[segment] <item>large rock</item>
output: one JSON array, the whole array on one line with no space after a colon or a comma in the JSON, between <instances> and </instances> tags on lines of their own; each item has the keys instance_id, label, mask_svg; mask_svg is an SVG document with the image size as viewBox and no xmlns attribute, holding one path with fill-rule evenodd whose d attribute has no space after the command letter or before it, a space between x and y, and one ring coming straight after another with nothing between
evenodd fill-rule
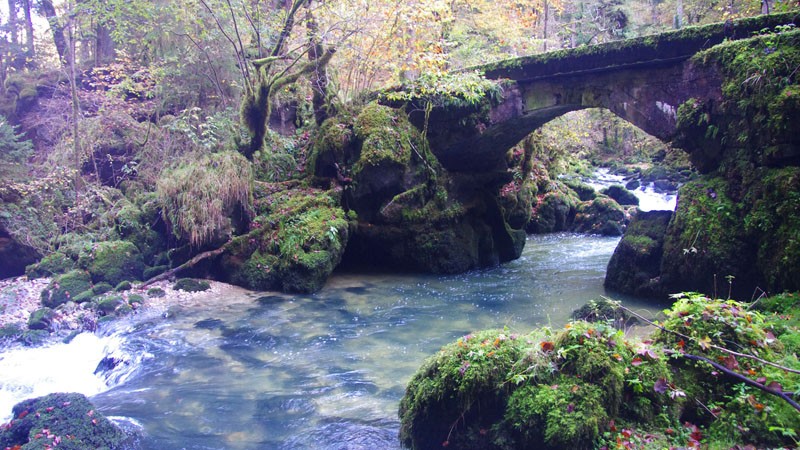
<instances>
[{"instance_id":1,"label":"large rock","mask_svg":"<svg viewBox=\"0 0 800 450\"><path fill-rule=\"evenodd\" d=\"M342 116L328 120L323 126L310 160L309 169L315 176L333 179L345 186L343 203L355 220L345 258L351 264L388 266L410 270L441 273L455 273L496 264L519 257L525 240L524 225L528 218L529 208L515 208L520 200L530 202L528 190L515 191L513 203L498 199L501 186L506 185L511 179L510 173L486 175L448 173L432 154L420 132L407 120L404 111L370 103L354 118Z\"/></svg>"},{"instance_id":2,"label":"large rock","mask_svg":"<svg viewBox=\"0 0 800 450\"><path fill-rule=\"evenodd\" d=\"M78 450L93 449L117 449L122 447L127 438L126 434L97 411L93 405L82 394L57 393L34 399L26 400L15 405L12 410L13 420L0 429L0 448L31 449L39 449L52 448Z\"/></svg>"},{"instance_id":3,"label":"large rock","mask_svg":"<svg viewBox=\"0 0 800 450\"><path fill-rule=\"evenodd\" d=\"M123 281L141 280L143 273L144 265L140 251L134 244L128 241L108 241L93 244L89 250L83 253L79 259L79 264L88 269L94 283L106 282L114 286Z\"/></svg>"},{"instance_id":4,"label":"large rock","mask_svg":"<svg viewBox=\"0 0 800 450\"><path fill-rule=\"evenodd\" d=\"M86 291L90 291L92 287L90 275L86 272L81 270L72 270L53 279L47 288L42 291L42 304L47 307L54 308L71 300Z\"/></svg>"},{"instance_id":5,"label":"large rock","mask_svg":"<svg viewBox=\"0 0 800 450\"><path fill-rule=\"evenodd\" d=\"M221 256L215 274L224 280L252 289L265 290L276 289L292 292L310 293L321 289L334 269L340 262L349 238L349 230L344 211L338 206L339 198L336 192L283 184L262 184L256 192L256 205L258 215L251 223L251 230L246 234L236 237Z\"/></svg>"},{"instance_id":6,"label":"large rock","mask_svg":"<svg viewBox=\"0 0 800 450\"><path fill-rule=\"evenodd\" d=\"M664 238L668 224L672 216L672 211L647 211L638 213L631 221L622 239L616 248L608 264L604 286L609 289L626 294L651 297L662 294L660 283L660 272Z\"/></svg>"}]
</instances>

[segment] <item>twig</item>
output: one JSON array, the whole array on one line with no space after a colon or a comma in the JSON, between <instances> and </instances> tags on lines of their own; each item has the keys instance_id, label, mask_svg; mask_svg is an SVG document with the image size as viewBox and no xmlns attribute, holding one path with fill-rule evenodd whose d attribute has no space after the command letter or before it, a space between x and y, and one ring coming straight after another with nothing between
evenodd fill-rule
<instances>
[{"instance_id":1,"label":"twig","mask_svg":"<svg viewBox=\"0 0 800 450\"><path fill-rule=\"evenodd\" d=\"M677 355L691 360L704 362L709 364L716 369L733 378L748 385L752 386L762 391L778 397L784 400L797 410L800 411L800 404L799 404L780 390L773 389L744 376L725 367L707 358L701 356L669 350L665 350L666 355L667 354Z\"/></svg>"}]
</instances>

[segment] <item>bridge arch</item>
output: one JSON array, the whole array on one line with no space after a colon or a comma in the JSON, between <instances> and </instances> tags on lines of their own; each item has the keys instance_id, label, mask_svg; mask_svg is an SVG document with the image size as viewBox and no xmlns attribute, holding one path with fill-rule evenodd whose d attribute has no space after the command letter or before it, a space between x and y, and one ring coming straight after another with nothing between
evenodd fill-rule
<instances>
[{"instance_id":1,"label":"bridge arch","mask_svg":"<svg viewBox=\"0 0 800 450\"><path fill-rule=\"evenodd\" d=\"M720 74L706 66L698 67L691 60L692 56L725 40L750 37L754 32L795 21L795 13L787 13L743 19L735 22L713 24L645 37L509 60L477 68L489 79L502 80L503 95L499 101L486 100L483 104L472 107L458 106L435 108L430 114L427 125L428 137L433 152L447 170L458 172L501 172L506 170L505 153L526 136L554 118L575 110L598 107L605 108L651 135L665 141L671 140L676 130L678 107L690 98L701 99L706 105L722 101ZM422 129L425 119L424 112L417 110L410 113L411 121Z\"/></svg>"}]
</instances>

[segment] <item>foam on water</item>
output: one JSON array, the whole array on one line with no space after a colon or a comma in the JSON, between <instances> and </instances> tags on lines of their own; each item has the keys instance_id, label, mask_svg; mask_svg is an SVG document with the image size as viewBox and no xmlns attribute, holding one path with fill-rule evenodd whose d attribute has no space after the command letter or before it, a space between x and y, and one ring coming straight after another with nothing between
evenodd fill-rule
<instances>
[{"instance_id":1,"label":"foam on water","mask_svg":"<svg viewBox=\"0 0 800 450\"><path fill-rule=\"evenodd\" d=\"M23 400L58 392L75 392L90 396L106 391L110 388L107 373L94 374L98 364L106 357L122 358L121 337L117 335L107 336L100 336L90 333L81 333L68 343L60 343L38 348L17 348L0 354L0 424L11 419L12 406ZM112 378L115 383L122 382L126 378L117 373Z\"/></svg>"}]
</instances>

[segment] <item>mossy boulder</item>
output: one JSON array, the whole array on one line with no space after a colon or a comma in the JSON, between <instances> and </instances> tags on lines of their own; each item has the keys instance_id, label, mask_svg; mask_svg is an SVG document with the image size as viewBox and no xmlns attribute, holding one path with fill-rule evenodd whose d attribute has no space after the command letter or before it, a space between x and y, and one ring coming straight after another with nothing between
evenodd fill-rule
<instances>
[{"instance_id":1,"label":"mossy boulder","mask_svg":"<svg viewBox=\"0 0 800 450\"><path fill-rule=\"evenodd\" d=\"M667 227L672 217L672 211L648 211L637 213L631 221L615 250L608 264L604 285L608 289L641 297L655 297L664 295L663 288L660 283L661 266L664 241Z\"/></svg>"},{"instance_id":2,"label":"mossy boulder","mask_svg":"<svg viewBox=\"0 0 800 450\"><path fill-rule=\"evenodd\" d=\"M276 289L292 292L310 293L321 289L333 270L340 262L349 237L349 229L345 214L339 205L339 194L302 185L263 183L256 191L256 207L258 215L251 223L251 231L234 239L220 258L219 271L215 274L224 280L253 289L265 290Z\"/></svg>"},{"instance_id":3,"label":"mossy boulder","mask_svg":"<svg viewBox=\"0 0 800 450\"><path fill-rule=\"evenodd\" d=\"M579 203L570 230L575 232L597 234L608 236L618 236L622 235L624 230L627 225L628 219L624 209L613 199L604 195L599 195L593 200Z\"/></svg>"},{"instance_id":4,"label":"mossy boulder","mask_svg":"<svg viewBox=\"0 0 800 450\"><path fill-rule=\"evenodd\" d=\"M188 278L183 278L178 280L177 280L173 287L174 290L181 290L187 292L202 292L210 289L210 285L207 281L203 280L199 280Z\"/></svg>"},{"instance_id":5,"label":"mossy boulder","mask_svg":"<svg viewBox=\"0 0 800 450\"><path fill-rule=\"evenodd\" d=\"M400 405L401 441L412 449L454 448L458 449L593 448L615 421L647 426L659 413L668 420L676 419L679 404L655 386L665 383L671 376L664 355L653 351L640 355L625 341L622 332L600 323L572 322L563 330L539 329L528 335L514 335L504 331L486 331L466 336L449 345L425 362L409 383Z\"/></svg>"},{"instance_id":6,"label":"mossy boulder","mask_svg":"<svg viewBox=\"0 0 800 450\"><path fill-rule=\"evenodd\" d=\"M33 312L29 317L28 324L28 328L32 330L49 330L56 316L56 312L52 309L47 307L43 307Z\"/></svg>"},{"instance_id":7,"label":"mossy boulder","mask_svg":"<svg viewBox=\"0 0 800 450\"><path fill-rule=\"evenodd\" d=\"M511 172L483 177L477 175L448 173L431 152L419 129L410 123L404 110L370 103L355 115L333 118L324 124L311 157L313 174L333 180L344 187L342 203L358 218L351 223L351 235L344 258L346 263L354 265L387 266L425 272L454 273L492 265L518 257L524 244L524 226L530 214L531 189L522 182L501 199L500 188L511 181Z\"/></svg>"},{"instance_id":8,"label":"mossy boulder","mask_svg":"<svg viewBox=\"0 0 800 450\"><path fill-rule=\"evenodd\" d=\"M42 305L53 308L69 301L85 291L89 291L92 287L90 274L85 271L77 270L73 270L62 275L55 277L48 286L42 292Z\"/></svg>"},{"instance_id":9,"label":"mossy boulder","mask_svg":"<svg viewBox=\"0 0 800 450\"><path fill-rule=\"evenodd\" d=\"M528 233L544 233L568 230L573 223L580 199L575 191L559 180L552 180L546 186L544 190L540 190L537 199L534 203L530 221L526 228Z\"/></svg>"},{"instance_id":10,"label":"mossy boulder","mask_svg":"<svg viewBox=\"0 0 800 450\"><path fill-rule=\"evenodd\" d=\"M29 279L49 277L67 272L75 267L75 261L63 253L59 252L55 252L45 256L38 262L26 267L25 272Z\"/></svg>"},{"instance_id":11,"label":"mossy boulder","mask_svg":"<svg viewBox=\"0 0 800 450\"><path fill-rule=\"evenodd\" d=\"M639 198L625 187L620 185L611 185L600 192L615 200L619 204L625 206L639 206Z\"/></svg>"},{"instance_id":12,"label":"mossy boulder","mask_svg":"<svg viewBox=\"0 0 800 450\"><path fill-rule=\"evenodd\" d=\"M115 286L123 281L141 280L144 268L144 263L139 249L132 243L128 241L110 241L93 244L89 250L82 253L79 259L79 265L86 267L95 283L106 282Z\"/></svg>"},{"instance_id":13,"label":"mossy boulder","mask_svg":"<svg viewBox=\"0 0 800 450\"><path fill-rule=\"evenodd\" d=\"M75 450L86 449L109 449L122 448L127 438L126 434L106 418L81 394L57 393L34 399L26 400L15 405L12 410L13 419L0 430L0 447L27 449L62 448Z\"/></svg>"}]
</instances>

